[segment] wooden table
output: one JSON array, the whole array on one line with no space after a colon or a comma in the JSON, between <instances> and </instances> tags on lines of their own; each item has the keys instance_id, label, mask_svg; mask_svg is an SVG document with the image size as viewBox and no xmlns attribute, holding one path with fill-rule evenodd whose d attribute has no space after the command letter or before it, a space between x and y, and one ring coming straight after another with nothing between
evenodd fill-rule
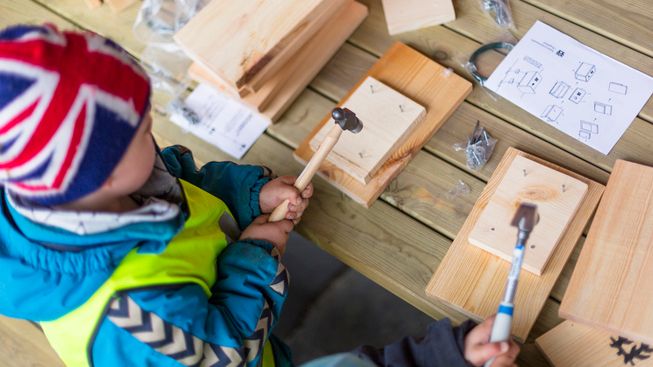
<instances>
[{"instance_id":1,"label":"wooden table","mask_svg":"<svg viewBox=\"0 0 653 367\"><path fill-rule=\"evenodd\" d=\"M465 219L477 197L508 146L514 146L605 184L616 158L620 158L653 165L653 100L649 101L611 153L605 156L567 136L505 100L496 100L477 85L474 91L372 207L365 210L320 179L315 180L317 191L298 231L337 258L434 318L450 317L458 323L465 317L442 303L425 297L424 288ZM291 152L321 119L390 45L394 39L388 36L380 0L361 0L370 7L370 16L300 96L278 124L272 126L245 157L244 162L267 165L280 174L297 174L302 168L292 159ZM516 37L521 37L536 20L541 20L592 47L649 75L653 75L653 8L649 0L633 0L626 2L602 0L511 0L513 14L517 27ZM0 0L0 24L52 22L63 28L83 28L111 37L138 57L145 45L133 35L131 29L138 7L134 6L116 16L106 6L91 11L79 0ZM505 38L489 17L482 13L479 0L456 0L457 21L395 37L470 79L463 66L472 52L481 44ZM581 240L550 296L520 356L520 365L547 366L546 362L534 346L533 339L560 323L558 308L577 258ZM480 172L471 171L465 166L464 155L452 148L453 143L464 142L478 119L499 142L492 159ZM30 343L43 345L38 333L20 343L6 343L2 341L17 327L14 321L0 319L0 354L12 353L17 359L0 358L0 365L36 364L53 365L51 351L38 349L44 353L34 353ZM172 142L191 147L199 161L230 159L217 149L182 131L161 116L155 116L154 131L162 146ZM448 194L460 179L472 188L470 194L457 196Z\"/></svg>"}]
</instances>

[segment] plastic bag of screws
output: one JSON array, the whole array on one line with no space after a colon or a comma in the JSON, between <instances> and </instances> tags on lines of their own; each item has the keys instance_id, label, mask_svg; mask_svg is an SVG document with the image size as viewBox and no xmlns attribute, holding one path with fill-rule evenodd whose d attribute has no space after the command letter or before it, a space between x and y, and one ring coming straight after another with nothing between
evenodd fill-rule
<instances>
[{"instance_id":1,"label":"plastic bag of screws","mask_svg":"<svg viewBox=\"0 0 653 367\"><path fill-rule=\"evenodd\" d=\"M457 151L465 151L466 157L466 165L473 170L479 170L488 162L492 155L495 146L497 142L497 139L492 138L485 128L480 126L480 121L477 121L472 135L468 137L466 145L458 143L454 144L453 148Z\"/></svg>"},{"instance_id":2,"label":"plastic bag of screws","mask_svg":"<svg viewBox=\"0 0 653 367\"><path fill-rule=\"evenodd\" d=\"M511 9L509 4L509 0L481 0L482 7L484 11L494 18L496 24L505 29L510 29L515 27L514 24Z\"/></svg>"}]
</instances>

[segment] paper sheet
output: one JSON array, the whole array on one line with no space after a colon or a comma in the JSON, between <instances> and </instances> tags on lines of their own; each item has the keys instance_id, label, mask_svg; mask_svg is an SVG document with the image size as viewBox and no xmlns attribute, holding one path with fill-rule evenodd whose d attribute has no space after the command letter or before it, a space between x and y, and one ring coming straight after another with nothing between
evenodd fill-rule
<instances>
[{"instance_id":1,"label":"paper sheet","mask_svg":"<svg viewBox=\"0 0 653 367\"><path fill-rule=\"evenodd\" d=\"M180 113L176 113L171 116L171 120L176 124L212 144L231 156L240 160L244 155L270 124L269 120L239 101L235 100L204 84L200 84L185 100L186 107L197 115L191 118Z\"/></svg>"},{"instance_id":2,"label":"paper sheet","mask_svg":"<svg viewBox=\"0 0 653 367\"><path fill-rule=\"evenodd\" d=\"M653 92L653 78L600 53L547 25L538 21L533 26L501 63L486 82L485 86L547 123L604 154L608 154L635 118Z\"/></svg>"}]
</instances>

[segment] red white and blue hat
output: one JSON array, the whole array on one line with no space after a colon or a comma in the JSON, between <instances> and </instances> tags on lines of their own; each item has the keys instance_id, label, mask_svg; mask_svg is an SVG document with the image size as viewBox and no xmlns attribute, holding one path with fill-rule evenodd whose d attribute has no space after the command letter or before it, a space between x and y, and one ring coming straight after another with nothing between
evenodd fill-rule
<instances>
[{"instance_id":1,"label":"red white and blue hat","mask_svg":"<svg viewBox=\"0 0 653 367\"><path fill-rule=\"evenodd\" d=\"M121 159L149 108L150 88L149 79L144 71L130 55L112 41L92 33L61 32L49 25L43 26L17 25L0 31L0 185L20 196L43 205L54 205L72 201L95 191L104 183Z\"/></svg>"}]
</instances>

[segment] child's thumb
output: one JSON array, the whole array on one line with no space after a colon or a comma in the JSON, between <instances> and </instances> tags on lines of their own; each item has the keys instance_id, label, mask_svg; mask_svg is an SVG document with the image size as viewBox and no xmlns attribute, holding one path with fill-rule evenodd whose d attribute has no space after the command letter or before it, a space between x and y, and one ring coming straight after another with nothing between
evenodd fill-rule
<instances>
[{"instance_id":1,"label":"child's thumb","mask_svg":"<svg viewBox=\"0 0 653 367\"><path fill-rule=\"evenodd\" d=\"M469 361L479 365L495 357L508 351L509 350L509 346L508 342L495 342L493 343L489 343L477 346L476 351L476 361Z\"/></svg>"}]
</instances>

